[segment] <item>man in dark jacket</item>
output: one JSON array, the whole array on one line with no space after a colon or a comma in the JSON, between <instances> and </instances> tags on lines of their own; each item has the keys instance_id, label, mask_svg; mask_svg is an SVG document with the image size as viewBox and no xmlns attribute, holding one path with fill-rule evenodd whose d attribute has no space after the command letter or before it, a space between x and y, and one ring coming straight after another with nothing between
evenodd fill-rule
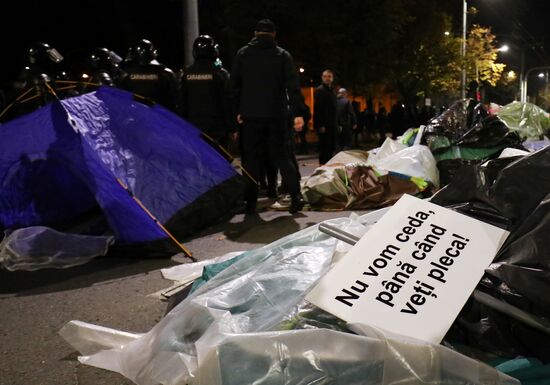
<instances>
[{"instance_id":1,"label":"man in dark jacket","mask_svg":"<svg viewBox=\"0 0 550 385\"><path fill-rule=\"evenodd\" d=\"M219 64L219 50L218 45L210 35L201 35L195 39L193 47L194 62L184 69L181 80L182 110L182 116L206 134L217 143L225 148L228 144L229 134L235 131L236 127L233 122L229 96L229 72Z\"/></svg>"},{"instance_id":2,"label":"man in dark jacket","mask_svg":"<svg viewBox=\"0 0 550 385\"><path fill-rule=\"evenodd\" d=\"M283 188L292 196L289 212L295 213L302 210L304 202L301 195L299 171L292 160L293 150L291 143L292 134L291 121L298 132L303 128L303 98L301 94L293 59L289 52L278 46L275 40L275 26L271 20L265 19L258 22L255 29L255 37L237 52L231 74L232 93L238 123L242 124L241 135L243 167L249 172L254 179L258 180L263 144L266 143L270 158L281 172ZM250 183L245 196L247 213L256 212L258 185Z\"/></svg>"},{"instance_id":3,"label":"man in dark jacket","mask_svg":"<svg viewBox=\"0 0 550 385\"><path fill-rule=\"evenodd\" d=\"M59 76L62 72L60 66L64 58L55 48L44 42L34 42L29 46L23 68L17 78L8 91L7 98L8 103L14 102L13 107L2 116L2 120L6 121L28 113L55 100L63 98L67 96L60 92L57 82ZM25 92L27 96L17 101Z\"/></svg>"},{"instance_id":4,"label":"man in dark jacket","mask_svg":"<svg viewBox=\"0 0 550 385\"><path fill-rule=\"evenodd\" d=\"M319 136L319 164L322 165L326 164L334 154L336 142L337 130L337 99L333 87L334 76L332 71L328 69L322 72L322 84L316 88L314 96L314 127L317 131Z\"/></svg>"}]
</instances>

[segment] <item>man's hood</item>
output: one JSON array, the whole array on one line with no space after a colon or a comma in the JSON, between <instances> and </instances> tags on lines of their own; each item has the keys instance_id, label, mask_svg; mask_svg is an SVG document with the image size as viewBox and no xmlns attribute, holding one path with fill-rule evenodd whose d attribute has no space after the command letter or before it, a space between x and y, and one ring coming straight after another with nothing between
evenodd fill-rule
<instances>
[{"instance_id":1,"label":"man's hood","mask_svg":"<svg viewBox=\"0 0 550 385\"><path fill-rule=\"evenodd\" d=\"M276 42L274 38L270 36L256 36L248 42L248 46L249 46L261 49L267 49L276 47Z\"/></svg>"}]
</instances>

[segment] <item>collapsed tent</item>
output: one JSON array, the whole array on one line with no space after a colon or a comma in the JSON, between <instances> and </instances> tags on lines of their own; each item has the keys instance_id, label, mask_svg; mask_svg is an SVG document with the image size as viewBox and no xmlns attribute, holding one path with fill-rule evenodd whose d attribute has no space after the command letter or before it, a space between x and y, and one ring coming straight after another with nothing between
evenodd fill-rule
<instances>
[{"instance_id":1,"label":"collapsed tent","mask_svg":"<svg viewBox=\"0 0 550 385\"><path fill-rule=\"evenodd\" d=\"M398 141L387 138L381 147L369 152L354 150L339 152L323 166L317 168L303 184L302 193L313 209L324 210L336 209L334 210L369 209L384 207L394 203L405 193L413 195L429 195L439 187L439 177L435 161L430 151L426 146L418 145L407 146Z\"/></svg>"},{"instance_id":2,"label":"collapsed tent","mask_svg":"<svg viewBox=\"0 0 550 385\"><path fill-rule=\"evenodd\" d=\"M171 234L179 239L223 217L241 196L243 183L242 178L222 156L201 139L200 131L169 111L158 105L147 105L134 99L133 94L114 88L102 87L94 92L55 102L0 126L0 229L14 229L39 225L65 230L78 224L99 208L116 240L115 251L123 253L137 251L140 256L172 255L180 251Z\"/></svg>"}]
</instances>

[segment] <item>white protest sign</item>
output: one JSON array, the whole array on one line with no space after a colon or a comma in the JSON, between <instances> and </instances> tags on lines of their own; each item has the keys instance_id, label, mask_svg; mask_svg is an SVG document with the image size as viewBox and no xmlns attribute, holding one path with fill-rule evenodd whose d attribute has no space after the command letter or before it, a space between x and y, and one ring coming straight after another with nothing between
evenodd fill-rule
<instances>
[{"instance_id":1,"label":"white protest sign","mask_svg":"<svg viewBox=\"0 0 550 385\"><path fill-rule=\"evenodd\" d=\"M486 267L490 264L509 233L501 229L448 209L405 194L316 285L305 299L349 323L360 322L433 343L440 342L480 280Z\"/></svg>"}]
</instances>

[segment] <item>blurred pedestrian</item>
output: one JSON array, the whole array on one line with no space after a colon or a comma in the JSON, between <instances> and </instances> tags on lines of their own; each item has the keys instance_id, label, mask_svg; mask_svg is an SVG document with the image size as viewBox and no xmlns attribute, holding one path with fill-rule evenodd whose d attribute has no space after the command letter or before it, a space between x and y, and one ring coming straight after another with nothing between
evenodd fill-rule
<instances>
[{"instance_id":1,"label":"blurred pedestrian","mask_svg":"<svg viewBox=\"0 0 550 385\"><path fill-rule=\"evenodd\" d=\"M318 133L319 137L319 164L324 165L331 159L334 154L336 144L337 126L337 102L336 95L333 88L334 76L332 69L325 69L322 74L322 84L316 88L314 95L314 126Z\"/></svg>"},{"instance_id":2,"label":"blurred pedestrian","mask_svg":"<svg viewBox=\"0 0 550 385\"><path fill-rule=\"evenodd\" d=\"M389 129L388 118L386 109L381 102L379 105L378 110L376 114L375 129L377 137L378 145L382 144L387 136L391 136L391 133Z\"/></svg>"},{"instance_id":3,"label":"blurred pedestrian","mask_svg":"<svg viewBox=\"0 0 550 385\"><path fill-rule=\"evenodd\" d=\"M257 180L260 173L260 164L262 156L263 143L267 143L269 156L281 173L283 187L291 196L289 212L296 213L303 208L304 202L301 195L299 171L293 161L293 148L289 145L293 139L292 129L301 130L303 126L303 100L293 59L290 53L277 45L275 25L270 19L262 19L256 24L254 36L249 42L237 52L231 72L232 91L237 121L242 125L241 134L243 167ZM247 213L254 213L257 209L258 185L250 182L245 195Z\"/></svg>"},{"instance_id":4,"label":"blurred pedestrian","mask_svg":"<svg viewBox=\"0 0 550 385\"><path fill-rule=\"evenodd\" d=\"M405 126L406 122L405 120L406 116L405 117L406 112L403 104L398 100L393 104L393 105L389 114L388 118L390 129L391 134L394 139L403 134L405 130Z\"/></svg>"},{"instance_id":5,"label":"blurred pedestrian","mask_svg":"<svg viewBox=\"0 0 550 385\"><path fill-rule=\"evenodd\" d=\"M364 117L361 113L360 106L359 102L355 100L351 102L356 118L356 127L353 131L353 145L356 149L360 147L360 142L363 138L364 121Z\"/></svg>"},{"instance_id":6,"label":"blurred pedestrian","mask_svg":"<svg viewBox=\"0 0 550 385\"><path fill-rule=\"evenodd\" d=\"M337 96L337 119L339 136L338 134L338 150L349 150L352 146L353 133L357 127L357 119L351 103L348 97L348 91L344 88L339 88Z\"/></svg>"},{"instance_id":7,"label":"blurred pedestrian","mask_svg":"<svg viewBox=\"0 0 550 385\"><path fill-rule=\"evenodd\" d=\"M362 133L363 131L365 139L369 142L374 141L376 142L376 135L375 128L376 116L373 105L374 104L372 99L368 99L366 103L366 109L362 112L363 120L363 128Z\"/></svg>"}]
</instances>

